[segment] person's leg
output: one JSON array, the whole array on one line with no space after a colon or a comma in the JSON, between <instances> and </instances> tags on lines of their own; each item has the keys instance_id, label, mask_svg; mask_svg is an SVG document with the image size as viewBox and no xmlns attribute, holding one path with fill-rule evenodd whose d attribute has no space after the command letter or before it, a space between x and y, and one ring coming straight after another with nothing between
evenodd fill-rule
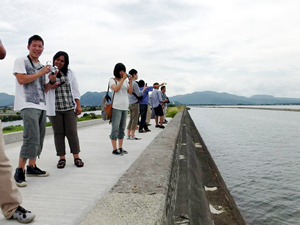
<instances>
[{"instance_id":1,"label":"person's leg","mask_svg":"<svg viewBox=\"0 0 300 225\"><path fill-rule=\"evenodd\" d=\"M157 127L158 125L158 116L155 116L155 121Z\"/></svg>"},{"instance_id":2,"label":"person's leg","mask_svg":"<svg viewBox=\"0 0 300 225\"><path fill-rule=\"evenodd\" d=\"M71 152L73 154L74 162L77 167L83 167L84 163L82 161L79 156L80 148L78 135L77 128L77 116L74 111L73 108L72 110L66 111L63 113L64 123L65 129L64 127L66 137L67 137Z\"/></svg>"},{"instance_id":3,"label":"person's leg","mask_svg":"<svg viewBox=\"0 0 300 225\"><path fill-rule=\"evenodd\" d=\"M43 147L43 146L46 130L46 110L41 110L40 113L39 121L40 135L40 148L38 154L39 157L42 151Z\"/></svg>"},{"instance_id":4,"label":"person's leg","mask_svg":"<svg viewBox=\"0 0 300 225\"><path fill-rule=\"evenodd\" d=\"M125 135L125 134L124 130L125 132L126 123L127 115L127 111L125 110L120 110L120 118L119 122L118 135L118 139L123 139ZM120 146L119 147L120 149Z\"/></svg>"},{"instance_id":5,"label":"person's leg","mask_svg":"<svg viewBox=\"0 0 300 225\"><path fill-rule=\"evenodd\" d=\"M22 168L23 170L25 169L26 159L29 159L29 165L31 165L35 167L36 158L40 152L41 151L40 140L40 132L39 119L41 111L42 110L27 108L21 111L21 115L23 120L24 127L23 134L23 144L21 148L20 155L19 164L18 168Z\"/></svg>"},{"instance_id":6,"label":"person's leg","mask_svg":"<svg viewBox=\"0 0 300 225\"><path fill-rule=\"evenodd\" d=\"M133 122L133 113L134 107L133 105L135 104L130 104L129 107L130 118L129 121L127 128L127 136L130 137L131 135L131 129Z\"/></svg>"},{"instance_id":7,"label":"person's leg","mask_svg":"<svg viewBox=\"0 0 300 225\"><path fill-rule=\"evenodd\" d=\"M160 119L160 126L158 127L162 128L165 128L163 125L164 118L163 109L161 105L160 105L156 108L157 114L158 117L159 115Z\"/></svg>"},{"instance_id":8,"label":"person's leg","mask_svg":"<svg viewBox=\"0 0 300 225\"><path fill-rule=\"evenodd\" d=\"M65 153L66 155L65 148L65 128L64 124L63 115L61 112L57 111L55 116L49 116L49 119L52 125L53 130L54 134L54 141L57 154L55 154L61 158L59 159L65 159Z\"/></svg>"},{"instance_id":9,"label":"person's leg","mask_svg":"<svg viewBox=\"0 0 300 225\"><path fill-rule=\"evenodd\" d=\"M21 113L23 120L24 124L23 139L23 144L21 149L20 158L29 158L29 164L26 171L27 176L37 176L42 177L49 176L49 173L40 169L36 166L36 157L41 154L43 142L45 134L45 110L42 110L30 108L28 109L23 109ZM18 177L15 177L16 182Z\"/></svg>"},{"instance_id":10,"label":"person's leg","mask_svg":"<svg viewBox=\"0 0 300 225\"><path fill-rule=\"evenodd\" d=\"M150 124L151 114L151 109L150 105L147 105L147 110L146 123L148 127L148 124Z\"/></svg>"},{"instance_id":11,"label":"person's leg","mask_svg":"<svg viewBox=\"0 0 300 225\"><path fill-rule=\"evenodd\" d=\"M164 120L164 116L162 116L164 115L160 116L160 123L162 127Z\"/></svg>"},{"instance_id":12,"label":"person's leg","mask_svg":"<svg viewBox=\"0 0 300 225\"><path fill-rule=\"evenodd\" d=\"M74 111L72 110L70 110L63 113L64 125L65 134L68 140L68 141L70 148L72 154L79 154L80 150L79 140L77 130L77 117Z\"/></svg>"},{"instance_id":13,"label":"person's leg","mask_svg":"<svg viewBox=\"0 0 300 225\"><path fill-rule=\"evenodd\" d=\"M124 154L128 154L128 152L123 149L123 141L125 134L124 130L125 131L127 115L127 111L122 111L121 114L121 119L119 129L118 138L119 146L119 150Z\"/></svg>"},{"instance_id":14,"label":"person's leg","mask_svg":"<svg viewBox=\"0 0 300 225\"><path fill-rule=\"evenodd\" d=\"M130 133L131 137L135 137L135 133L136 127L138 121L139 111L139 105L137 102L136 104L132 104L132 123L130 127L131 132Z\"/></svg>"},{"instance_id":15,"label":"person's leg","mask_svg":"<svg viewBox=\"0 0 300 225\"><path fill-rule=\"evenodd\" d=\"M141 132L144 130L142 129L147 130L148 130L148 127L146 123L146 118L148 106L145 104L140 104L140 110L141 118L139 127L139 131Z\"/></svg>"},{"instance_id":16,"label":"person's leg","mask_svg":"<svg viewBox=\"0 0 300 225\"><path fill-rule=\"evenodd\" d=\"M167 107L167 105L165 105L163 110L164 116L164 123L166 121Z\"/></svg>"},{"instance_id":17,"label":"person's leg","mask_svg":"<svg viewBox=\"0 0 300 225\"><path fill-rule=\"evenodd\" d=\"M112 153L116 155L122 155L122 152L118 150L116 141L118 137L120 123L121 121L121 110L113 109L112 114L112 120L111 118L112 125L111 123L112 128L110 137L113 149L113 151ZM125 127L124 128L125 130ZM124 133L124 130L123 131Z\"/></svg>"},{"instance_id":18,"label":"person's leg","mask_svg":"<svg viewBox=\"0 0 300 225\"><path fill-rule=\"evenodd\" d=\"M11 218L18 207L22 202L22 197L15 184L15 183L12 178L12 168L9 162L9 160L6 156L4 150L4 143L2 129L0 124L0 191L0 204L1 210L6 219L10 219Z\"/></svg>"}]
</instances>

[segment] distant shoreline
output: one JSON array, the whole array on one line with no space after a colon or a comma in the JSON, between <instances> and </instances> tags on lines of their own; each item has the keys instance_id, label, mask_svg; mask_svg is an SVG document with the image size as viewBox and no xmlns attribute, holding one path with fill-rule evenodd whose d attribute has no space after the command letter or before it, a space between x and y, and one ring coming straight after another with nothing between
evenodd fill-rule
<instances>
[{"instance_id":1,"label":"distant shoreline","mask_svg":"<svg viewBox=\"0 0 300 225\"><path fill-rule=\"evenodd\" d=\"M300 108L298 109L281 108L272 108L256 107L249 107L233 106L228 107L230 106L198 106L196 107L203 108L201 107L206 108L219 108L236 109L246 109L263 110L270 110L281 111L285 111L300 112Z\"/></svg>"}]
</instances>

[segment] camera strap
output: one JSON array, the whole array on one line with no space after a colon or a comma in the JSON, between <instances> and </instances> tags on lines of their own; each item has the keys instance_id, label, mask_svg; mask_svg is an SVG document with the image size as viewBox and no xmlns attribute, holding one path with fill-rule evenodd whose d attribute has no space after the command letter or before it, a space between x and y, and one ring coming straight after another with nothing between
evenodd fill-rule
<instances>
[{"instance_id":1,"label":"camera strap","mask_svg":"<svg viewBox=\"0 0 300 225\"><path fill-rule=\"evenodd\" d=\"M40 64L41 66L39 68L35 68L35 67L30 57L29 56L28 54L27 57L29 60L31 64L34 69L39 70L43 68L44 66Z\"/></svg>"}]
</instances>

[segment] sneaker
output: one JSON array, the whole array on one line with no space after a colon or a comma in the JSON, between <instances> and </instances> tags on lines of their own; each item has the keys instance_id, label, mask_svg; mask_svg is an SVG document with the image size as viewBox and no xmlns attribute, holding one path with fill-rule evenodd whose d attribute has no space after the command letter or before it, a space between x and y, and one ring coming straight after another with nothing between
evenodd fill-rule
<instances>
[{"instance_id":1,"label":"sneaker","mask_svg":"<svg viewBox=\"0 0 300 225\"><path fill-rule=\"evenodd\" d=\"M144 130L139 130L139 133L146 133L146 131Z\"/></svg>"},{"instance_id":2,"label":"sneaker","mask_svg":"<svg viewBox=\"0 0 300 225\"><path fill-rule=\"evenodd\" d=\"M151 131L150 129L148 129L144 131L148 132L152 132Z\"/></svg>"},{"instance_id":3,"label":"sneaker","mask_svg":"<svg viewBox=\"0 0 300 225\"><path fill-rule=\"evenodd\" d=\"M25 173L22 168L16 168L16 170L14 176L15 182L18 187L26 187L27 185L25 178Z\"/></svg>"},{"instance_id":4,"label":"sneaker","mask_svg":"<svg viewBox=\"0 0 300 225\"><path fill-rule=\"evenodd\" d=\"M166 127L162 125L160 126L159 127L159 128L164 129Z\"/></svg>"},{"instance_id":5,"label":"sneaker","mask_svg":"<svg viewBox=\"0 0 300 225\"><path fill-rule=\"evenodd\" d=\"M122 148L119 148L120 151L124 154L128 154L128 152Z\"/></svg>"},{"instance_id":6,"label":"sneaker","mask_svg":"<svg viewBox=\"0 0 300 225\"><path fill-rule=\"evenodd\" d=\"M130 141L131 140L141 140L141 138L136 138L138 137L135 136L131 137Z\"/></svg>"},{"instance_id":7,"label":"sneaker","mask_svg":"<svg viewBox=\"0 0 300 225\"><path fill-rule=\"evenodd\" d=\"M129 136L128 135L127 140L130 140L131 138L131 136Z\"/></svg>"},{"instance_id":8,"label":"sneaker","mask_svg":"<svg viewBox=\"0 0 300 225\"><path fill-rule=\"evenodd\" d=\"M169 122L165 121L164 120L163 124L167 124Z\"/></svg>"},{"instance_id":9,"label":"sneaker","mask_svg":"<svg viewBox=\"0 0 300 225\"><path fill-rule=\"evenodd\" d=\"M157 125L154 127L159 128L160 128L160 125Z\"/></svg>"},{"instance_id":10,"label":"sneaker","mask_svg":"<svg viewBox=\"0 0 300 225\"><path fill-rule=\"evenodd\" d=\"M29 177L45 177L49 176L49 173L45 171L43 171L36 166L34 168L31 164L30 166L27 166L26 176L27 175Z\"/></svg>"},{"instance_id":11,"label":"sneaker","mask_svg":"<svg viewBox=\"0 0 300 225\"><path fill-rule=\"evenodd\" d=\"M33 221L35 217L35 216L31 211L27 211L27 210L20 206L18 206L18 207L11 218L12 219L14 219L21 223L29 223Z\"/></svg>"},{"instance_id":12,"label":"sneaker","mask_svg":"<svg viewBox=\"0 0 300 225\"><path fill-rule=\"evenodd\" d=\"M115 149L117 150L113 150L112 153L112 154L122 156L123 154L123 152L119 149Z\"/></svg>"}]
</instances>

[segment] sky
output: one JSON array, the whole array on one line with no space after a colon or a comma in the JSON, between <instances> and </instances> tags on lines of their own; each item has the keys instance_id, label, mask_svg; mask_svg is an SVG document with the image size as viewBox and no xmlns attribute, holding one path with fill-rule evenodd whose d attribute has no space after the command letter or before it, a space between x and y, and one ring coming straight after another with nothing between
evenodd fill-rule
<instances>
[{"instance_id":1,"label":"sky","mask_svg":"<svg viewBox=\"0 0 300 225\"><path fill-rule=\"evenodd\" d=\"M0 61L0 92L15 94L15 78L12 72L15 59L28 54L27 45L29 37L38 33L44 40L44 51L39 60L43 64L52 59L55 53L62 50L68 52L70 59L70 68L74 71L79 83L80 91L82 95L88 91L99 92L106 91L109 78L113 77L113 69L116 63L120 62L124 63L128 71L133 68L138 71L139 78L149 84L167 82L167 96L180 95L200 91L209 91L224 92L248 97L258 94L272 95L278 97L291 97L300 98L300 1L294 0L151 0L94 0L82 1L75 0L53 1L30 0L22 1L0 0L0 38L7 51L7 57Z\"/></svg>"}]
</instances>

